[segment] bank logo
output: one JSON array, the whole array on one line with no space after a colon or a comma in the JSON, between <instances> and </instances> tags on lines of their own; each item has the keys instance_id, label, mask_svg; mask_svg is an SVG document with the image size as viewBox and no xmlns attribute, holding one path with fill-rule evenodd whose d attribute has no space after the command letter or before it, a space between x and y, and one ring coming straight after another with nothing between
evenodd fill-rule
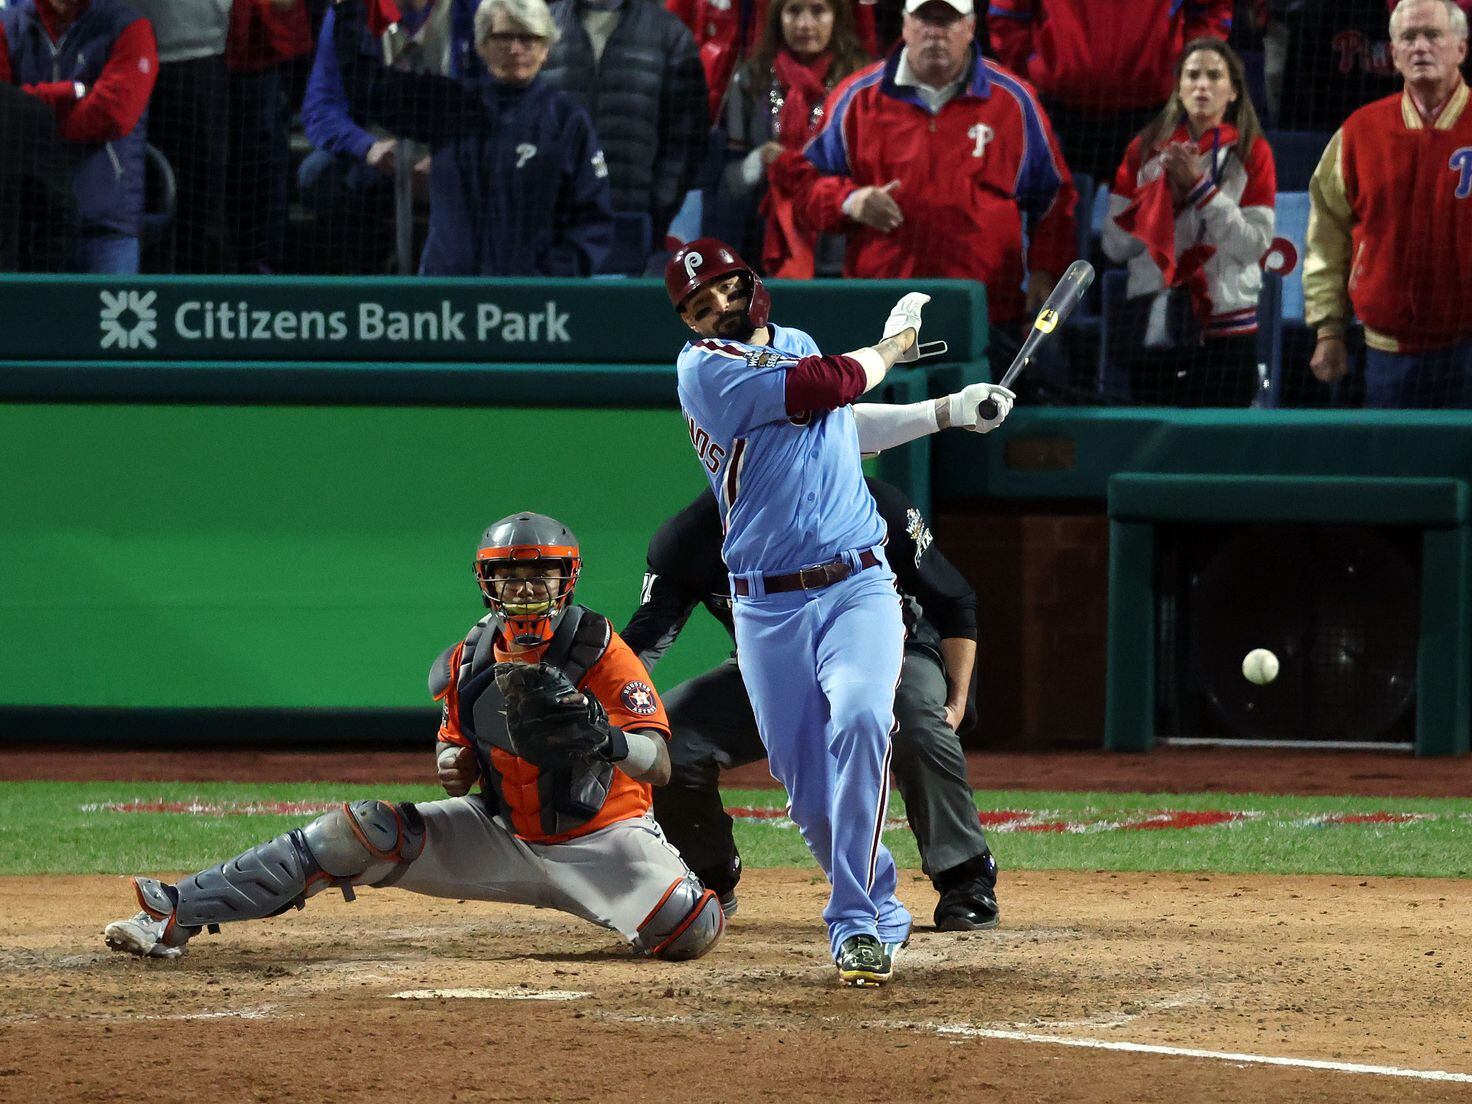
<instances>
[{"instance_id":1,"label":"bank logo","mask_svg":"<svg viewBox=\"0 0 1472 1104\"><path fill-rule=\"evenodd\" d=\"M153 306L157 292L122 291L114 293L102 291L100 295L102 306L100 314L101 348L107 349L115 346L125 350L143 348L156 349L157 313Z\"/></svg>"}]
</instances>

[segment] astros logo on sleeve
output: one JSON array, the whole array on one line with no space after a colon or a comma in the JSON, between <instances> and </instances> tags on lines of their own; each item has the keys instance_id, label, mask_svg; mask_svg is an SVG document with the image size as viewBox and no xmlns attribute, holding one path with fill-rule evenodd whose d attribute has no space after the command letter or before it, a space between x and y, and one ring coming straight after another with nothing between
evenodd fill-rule
<instances>
[{"instance_id":1,"label":"astros logo on sleeve","mask_svg":"<svg viewBox=\"0 0 1472 1104\"><path fill-rule=\"evenodd\" d=\"M633 713L643 716L648 716L656 713L656 702L652 688L642 681L635 680L627 683L622 690L620 695L623 705Z\"/></svg>"}]
</instances>

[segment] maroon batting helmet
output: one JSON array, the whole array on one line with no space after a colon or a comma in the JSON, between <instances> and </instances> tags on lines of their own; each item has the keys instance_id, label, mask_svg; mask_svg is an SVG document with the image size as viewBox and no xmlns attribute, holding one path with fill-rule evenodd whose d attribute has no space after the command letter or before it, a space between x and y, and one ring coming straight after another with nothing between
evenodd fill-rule
<instances>
[{"instance_id":1,"label":"maroon batting helmet","mask_svg":"<svg viewBox=\"0 0 1472 1104\"><path fill-rule=\"evenodd\" d=\"M729 246L718 239L706 237L686 243L671 258L665 268L664 279L668 294L677 311L688 297L703 286L733 273L745 275L750 289L750 299L746 313L753 328L765 326L769 316L771 304L770 296L758 274Z\"/></svg>"}]
</instances>

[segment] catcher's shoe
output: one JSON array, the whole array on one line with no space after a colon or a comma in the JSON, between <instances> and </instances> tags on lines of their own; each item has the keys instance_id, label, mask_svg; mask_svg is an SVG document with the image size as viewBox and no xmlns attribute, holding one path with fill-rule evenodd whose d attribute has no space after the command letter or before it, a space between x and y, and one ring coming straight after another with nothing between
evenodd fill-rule
<instances>
[{"instance_id":1,"label":"catcher's shoe","mask_svg":"<svg viewBox=\"0 0 1472 1104\"><path fill-rule=\"evenodd\" d=\"M857 934L848 938L841 944L836 961L840 983L856 987L883 985L891 978L893 967L892 957L875 935Z\"/></svg>"},{"instance_id":2,"label":"catcher's shoe","mask_svg":"<svg viewBox=\"0 0 1472 1104\"><path fill-rule=\"evenodd\" d=\"M110 949L143 957L176 958L183 954L184 945L200 929L183 927L174 922L179 895L174 886L154 879L134 877L131 881L141 911L131 919L113 922L104 929L104 937Z\"/></svg>"},{"instance_id":3,"label":"catcher's shoe","mask_svg":"<svg viewBox=\"0 0 1472 1104\"><path fill-rule=\"evenodd\" d=\"M954 932L993 929L999 925L999 910L993 886L981 881L971 881L953 887L942 894L935 911L934 917L937 930Z\"/></svg>"},{"instance_id":4,"label":"catcher's shoe","mask_svg":"<svg viewBox=\"0 0 1472 1104\"><path fill-rule=\"evenodd\" d=\"M162 941L168 920L157 919L141 911L134 918L108 923L103 933L108 947L115 952L126 953L142 957L176 958L184 954L183 946L169 946Z\"/></svg>"}]
</instances>

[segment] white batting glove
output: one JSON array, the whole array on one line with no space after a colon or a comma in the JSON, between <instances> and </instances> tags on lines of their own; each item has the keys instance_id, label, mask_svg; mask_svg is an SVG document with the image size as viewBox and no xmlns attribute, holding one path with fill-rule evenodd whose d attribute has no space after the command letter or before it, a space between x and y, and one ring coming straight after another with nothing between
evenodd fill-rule
<instances>
[{"instance_id":1,"label":"white batting glove","mask_svg":"<svg viewBox=\"0 0 1472 1104\"><path fill-rule=\"evenodd\" d=\"M998 385L986 383L974 383L949 396L950 426L985 434L1003 422L1013 407L1016 397L1012 391ZM979 405L989 399L996 404L996 414L988 419L980 415Z\"/></svg>"},{"instance_id":2,"label":"white batting glove","mask_svg":"<svg viewBox=\"0 0 1472 1104\"><path fill-rule=\"evenodd\" d=\"M915 340L907 351L899 357L899 363L909 363L920 359L920 344L919 337L922 321L921 316L924 305L929 302L931 297L923 293L913 292L905 295L896 303L887 320L883 332L884 340L897 335L912 327L916 332Z\"/></svg>"}]
</instances>

